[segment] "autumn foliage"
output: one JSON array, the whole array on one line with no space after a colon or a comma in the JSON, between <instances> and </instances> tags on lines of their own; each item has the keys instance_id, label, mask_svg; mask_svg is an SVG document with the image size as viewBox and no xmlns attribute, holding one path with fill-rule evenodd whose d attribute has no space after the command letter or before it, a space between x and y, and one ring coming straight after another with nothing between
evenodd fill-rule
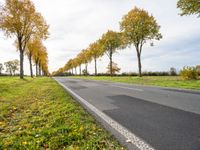
<instances>
[{"instance_id":1,"label":"autumn foliage","mask_svg":"<svg viewBox=\"0 0 200 150\"><path fill-rule=\"evenodd\" d=\"M59 74L62 69L63 72L67 72L71 74L77 74L76 69L79 65L80 70L79 73L81 76L81 67L84 63L85 65L85 69L88 73L87 69L88 63L94 60L95 64L95 75L97 75L97 59L103 56L103 55L107 55L109 59L109 67L107 67L111 70L109 72L112 77L113 73L113 64L112 66L113 58L113 54L117 52L117 50L126 48L128 46L134 46L136 50L138 59L139 76L141 77L142 75L141 55L142 51L143 45L149 41L151 42L154 40L159 40L163 37L162 36L159 31L160 27L153 16L148 14L148 12L142 9L135 7L135 8L131 10L128 14L123 17L121 23L120 21L120 26L121 32L117 32L115 31L109 30L101 36L101 38L96 41L88 46L86 49L81 51L74 59L70 59L66 64L66 65L53 73L53 75Z\"/></svg>"},{"instance_id":2,"label":"autumn foliage","mask_svg":"<svg viewBox=\"0 0 200 150\"><path fill-rule=\"evenodd\" d=\"M47 38L49 33L48 34L48 29L49 27L40 13L36 11L34 4L29 0L5 0L5 5L1 7L0 14L0 29L4 32L6 37L12 37L16 38L16 46L20 54L20 78L24 78L24 69L23 65L24 59L24 54L26 53L27 47L28 42L33 39L36 37L42 40Z\"/></svg>"}]
</instances>

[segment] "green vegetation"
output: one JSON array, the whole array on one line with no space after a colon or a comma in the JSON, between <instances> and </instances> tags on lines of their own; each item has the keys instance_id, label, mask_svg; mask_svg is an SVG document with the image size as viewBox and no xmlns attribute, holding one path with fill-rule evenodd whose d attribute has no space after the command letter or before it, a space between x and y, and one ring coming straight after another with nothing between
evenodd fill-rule
<instances>
[{"instance_id":1,"label":"green vegetation","mask_svg":"<svg viewBox=\"0 0 200 150\"><path fill-rule=\"evenodd\" d=\"M180 78L182 77L176 76L145 76L141 78L137 77L116 77L102 76L96 77L98 76L77 76L74 78L80 78L94 80L102 80L106 81L119 82L135 84L150 85L156 86L169 87L181 88L188 89L193 89L200 90L200 80L189 80L185 81Z\"/></svg>"},{"instance_id":2,"label":"green vegetation","mask_svg":"<svg viewBox=\"0 0 200 150\"><path fill-rule=\"evenodd\" d=\"M109 69L110 76L114 75L113 70L113 54L117 52L118 50L127 48L125 47L133 46L135 47L137 54L138 61L139 75L141 78L142 74L142 70L141 55L144 44L145 44L149 41L151 42L151 46L153 46L153 41L155 40L159 40L163 37L162 36L160 32L159 33L160 27L157 23L155 18L146 11L142 9L135 7L135 8L128 12L128 14L124 15L121 22L120 23L120 32L116 32L111 30L109 30L101 36L101 38L92 43L85 49L80 52L75 58L68 60L66 64L62 67L52 73L53 76L57 76L61 75L65 73L78 75L77 71L77 67L79 67L79 75L81 75L82 74L81 70L81 66L85 64L85 70L83 74L89 74L87 67L89 62L90 64L93 59L95 63L95 75L97 75L97 62L96 64L97 59L101 58L102 56L107 55L109 59Z\"/></svg>"},{"instance_id":3,"label":"green vegetation","mask_svg":"<svg viewBox=\"0 0 200 150\"><path fill-rule=\"evenodd\" d=\"M187 80L194 80L198 79L198 72L196 67L184 67L180 72L180 74L182 78L182 79Z\"/></svg>"},{"instance_id":4,"label":"green vegetation","mask_svg":"<svg viewBox=\"0 0 200 150\"><path fill-rule=\"evenodd\" d=\"M6 37L9 38L15 38L15 45L17 50L20 54L20 78L23 79L24 77L24 57L25 53L29 58L29 62L30 60L30 53L28 52L30 48L29 44L28 43L32 40L37 38L38 39L42 42L44 40L48 38L49 34L48 30L49 28L43 16L38 12L36 10L34 3L30 0L5 0L5 4L0 6L0 30L4 32ZM35 65L39 67L40 76L42 71L44 75L45 75L49 74L48 67L48 55L46 49L46 48L42 43L42 47L39 47L35 48L34 46L34 50L38 51L39 48L40 53L39 53L37 62L35 62ZM32 63L30 63L31 67L29 68L32 68Z\"/></svg>"},{"instance_id":5,"label":"green vegetation","mask_svg":"<svg viewBox=\"0 0 200 150\"><path fill-rule=\"evenodd\" d=\"M198 0L179 0L177 3L177 7L181 10L181 14L180 14L181 16L186 15L191 15L195 14L193 15L198 15L199 18L200 14L200 1Z\"/></svg>"},{"instance_id":6,"label":"green vegetation","mask_svg":"<svg viewBox=\"0 0 200 150\"><path fill-rule=\"evenodd\" d=\"M51 78L40 78L34 79L28 78L25 80L21 80L16 77L0 77L0 149L71 149L124 149L104 130L100 126L96 124L94 119L78 104L66 93L64 89L60 86Z\"/></svg>"}]
</instances>

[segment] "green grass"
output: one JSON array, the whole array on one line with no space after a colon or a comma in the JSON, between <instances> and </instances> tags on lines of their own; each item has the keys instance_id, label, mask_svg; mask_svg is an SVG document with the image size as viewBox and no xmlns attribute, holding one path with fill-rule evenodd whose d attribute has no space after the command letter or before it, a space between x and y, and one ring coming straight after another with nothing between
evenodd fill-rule
<instances>
[{"instance_id":1,"label":"green grass","mask_svg":"<svg viewBox=\"0 0 200 150\"><path fill-rule=\"evenodd\" d=\"M82 77L78 76L74 78L80 78L94 80L100 80L107 81L118 82L134 84L149 85L156 86L169 87L180 88L187 89L191 89L200 90L200 80L193 80L185 81L180 78L181 77L175 76L145 76L141 78L139 77L117 77L101 76L97 77L93 76L80 76Z\"/></svg>"},{"instance_id":2,"label":"green grass","mask_svg":"<svg viewBox=\"0 0 200 150\"><path fill-rule=\"evenodd\" d=\"M82 107L71 98L62 87L57 84L52 78L42 78L21 80L16 77L0 77L0 149L33 149L31 150L40 149L123 149L113 137L100 126L94 120Z\"/></svg>"}]
</instances>

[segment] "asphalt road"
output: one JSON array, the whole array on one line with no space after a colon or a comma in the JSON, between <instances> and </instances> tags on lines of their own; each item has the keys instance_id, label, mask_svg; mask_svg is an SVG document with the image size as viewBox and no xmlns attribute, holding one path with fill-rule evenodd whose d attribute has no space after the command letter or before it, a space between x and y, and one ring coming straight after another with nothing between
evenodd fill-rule
<instances>
[{"instance_id":1,"label":"asphalt road","mask_svg":"<svg viewBox=\"0 0 200 150\"><path fill-rule=\"evenodd\" d=\"M96 81L67 78L58 77L54 79L71 90L89 103L124 127L154 148L158 150L200 150L200 92L196 91L184 90L165 88L146 86L133 85L127 84Z\"/></svg>"}]
</instances>

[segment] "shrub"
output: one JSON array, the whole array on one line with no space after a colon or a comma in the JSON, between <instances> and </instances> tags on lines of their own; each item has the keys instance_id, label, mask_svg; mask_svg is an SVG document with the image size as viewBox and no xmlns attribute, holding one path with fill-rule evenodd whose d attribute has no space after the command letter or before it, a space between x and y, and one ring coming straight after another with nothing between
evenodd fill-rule
<instances>
[{"instance_id":1,"label":"shrub","mask_svg":"<svg viewBox=\"0 0 200 150\"><path fill-rule=\"evenodd\" d=\"M157 72L159 71L155 72L150 72L152 71L148 72L144 72L142 73L144 77L145 76L169 76L169 73L164 71L162 72Z\"/></svg>"},{"instance_id":2,"label":"shrub","mask_svg":"<svg viewBox=\"0 0 200 150\"><path fill-rule=\"evenodd\" d=\"M198 72L196 68L194 67L190 67L186 66L188 67L184 67L180 72L181 77L185 80L194 80L198 79Z\"/></svg>"},{"instance_id":3,"label":"shrub","mask_svg":"<svg viewBox=\"0 0 200 150\"><path fill-rule=\"evenodd\" d=\"M89 75L89 73L85 68L82 72L83 75L85 76Z\"/></svg>"},{"instance_id":4,"label":"shrub","mask_svg":"<svg viewBox=\"0 0 200 150\"><path fill-rule=\"evenodd\" d=\"M120 75L123 76L138 76L138 74L134 72L130 72L126 73L128 72L124 72Z\"/></svg>"}]
</instances>

